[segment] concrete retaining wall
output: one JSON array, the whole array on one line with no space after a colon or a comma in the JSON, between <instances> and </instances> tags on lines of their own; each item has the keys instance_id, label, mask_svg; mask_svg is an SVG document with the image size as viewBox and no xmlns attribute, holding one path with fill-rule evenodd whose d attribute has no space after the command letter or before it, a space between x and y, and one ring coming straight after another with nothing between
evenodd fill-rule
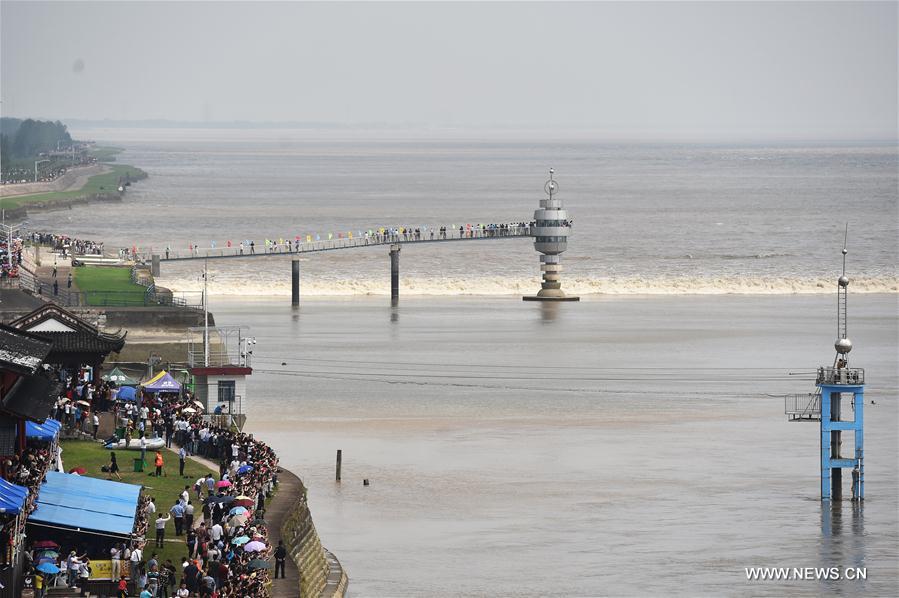
<instances>
[{"instance_id":1,"label":"concrete retaining wall","mask_svg":"<svg viewBox=\"0 0 899 598\"><path fill-rule=\"evenodd\" d=\"M290 512L281 529L281 536L290 555L297 565L300 576L300 596L306 597L327 595L342 598L346 592L346 573L340 572L341 583L335 586L328 584L328 579L332 572L327 553L322 546L306 502L306 490L304 486L299 497Z\"/></svg>"}]
</instances>

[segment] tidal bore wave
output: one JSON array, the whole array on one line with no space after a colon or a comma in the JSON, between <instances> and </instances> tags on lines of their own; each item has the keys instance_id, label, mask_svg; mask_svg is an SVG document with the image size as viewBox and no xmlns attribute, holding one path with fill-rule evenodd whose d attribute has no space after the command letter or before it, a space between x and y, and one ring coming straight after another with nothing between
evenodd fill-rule
<instances>
[{"instance_id":1,"label":"tidal bore wave","mask_svg":"<svg viewBox=\"0 0 899 598\"><path fill-rule=\"evenodd\" d=\"M706 278L686 277L654 278L622 277L598 278L577 278L563 279L563 289L570 295L723 295L732 294L755 295L827 294L835 292L836 280L832 278L807 279L778 277L710 277ZM533 294L540 288L539 279L506 277L454 278L442 277L428 278L410 277L401 279L401 294L409 296L490 296ZM289 296L291 292L289 275L281 276L259 272L254 276L241 276L222 273L209 282L210 295L227 296ZM388 277L376 279L332 279L310 276L301 280L301 296L381 296L390 294ZM853 279L851 286L852 293L899 293L899 276L884 276ZM196 278L173 276L157 278L157 284L179 292L198 292L203 287Z\"/></svg>"}]
</instances>

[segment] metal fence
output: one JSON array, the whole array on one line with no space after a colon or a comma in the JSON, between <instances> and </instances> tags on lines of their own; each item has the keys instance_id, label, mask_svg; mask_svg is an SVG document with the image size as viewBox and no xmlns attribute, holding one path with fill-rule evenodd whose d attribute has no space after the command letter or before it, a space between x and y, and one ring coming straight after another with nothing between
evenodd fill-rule
<instances>
[{"instance_id":1,"label":"metal fence","mask_svg":"<svg viewBox=\"0 0 899 598\"><path fill-rule=\"evenodd\" d=\"M790 421L819 421L821 417L821 395L813 393L807 393L805 394L794 394L785 396L785 414L788 415Z\"/></svg>"},{"instance_id":2,"label":"metal fence","mask_svg":"<svg viewBox=\"0 0 899 598\"><path fill-rule=\"evenodd\" d=\"M817 373L816 384L857 385L861 385L865 383L864 368L847 368L819 367Z\"/></svg>"},{"instance_id":3,"label":"metal fence","mask_svg":"<svg viewBox=\"0 0 899 598\"><path fill-rule=\"evenodd\" d=\"M144 291L75 291L64 286L58 286L55 292L53 287L42 283L29 271L21 269L18 283L20 287L45 300L50 301L64 307L169 307L185 309L202 310L202 304L199 293L163 294L157 293L155 287L143 287Z\"/></svg>"}]
</instances>

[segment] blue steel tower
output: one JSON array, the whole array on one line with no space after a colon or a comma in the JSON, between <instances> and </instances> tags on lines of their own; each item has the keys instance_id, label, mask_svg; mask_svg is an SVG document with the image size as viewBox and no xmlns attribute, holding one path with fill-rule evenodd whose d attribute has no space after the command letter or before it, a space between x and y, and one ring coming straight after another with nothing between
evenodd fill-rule
<instances>
[{"instance_id":1,"label":"blue steel tower","mask_svg":"<svg viewBox=\"0 0 899 598\"><path fill-rule=\"evenodd\" d=\"M847 329L847 306L849 280L845 268L847 250L844 239L842 273L838 280L837 291L837 339L834 344L836 355L832 367L823 366L818 368L816 377L817 393L810 395L788 397L786 411L791 421L820 421L821 500L842 500L842 469L851 469L852 480L851 484L852 500L864 500L864 369L849 367L848 355L852 348ZM850 449L851 454L844 454L842 432L853 432L854 448ZM844 411L850 411L844 419Z\"/></svg>"}]
</instances>

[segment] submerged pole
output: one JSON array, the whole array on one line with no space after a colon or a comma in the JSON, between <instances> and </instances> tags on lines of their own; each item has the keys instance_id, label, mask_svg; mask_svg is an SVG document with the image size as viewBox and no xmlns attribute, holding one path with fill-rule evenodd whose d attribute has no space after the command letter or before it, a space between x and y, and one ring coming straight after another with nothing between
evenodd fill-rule
<instances>
[{"instance_id":1,"label":"submerged pole","mask_svg":"<svg viewBox=\"0 0 899 598\"><path fill-rule=\"evenodd\" d=\"M392 305L397 305L399 298L399 260L400 244L393 244L390 248L391 278L391 301Z\"/></svg>"},{"instance_id":2,"label":"submerged pole","mask_svg":"<svg viewBox=\"0 0 899 598\"><path fill-rule=\"evenodd\" d=\"M291 304L295 307L299 306L300 298L300 263L298 258L292 258L292 295Z\"/></svg>"},{"instance_id":3,"label":"submerged pole","mask_svg":"<svg viewBox=\"0 0 899 598\"><path fill-rule=\"evenodd\" d=\"M342 450L338 449L336 459L336 481L341 482L342 455Z\"/></svg>"}]
</instances>

